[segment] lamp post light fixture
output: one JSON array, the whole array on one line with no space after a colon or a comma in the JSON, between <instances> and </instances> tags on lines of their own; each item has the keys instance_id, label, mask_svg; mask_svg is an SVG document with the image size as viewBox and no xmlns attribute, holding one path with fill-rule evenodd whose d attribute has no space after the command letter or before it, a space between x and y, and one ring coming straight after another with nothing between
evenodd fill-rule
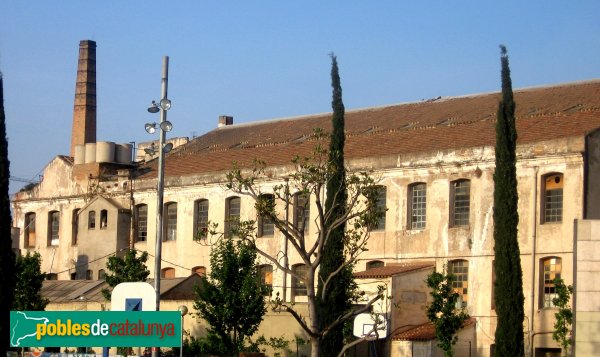
<instances>
[{"instance_id":1,"label":"lamp post light fixture","mask_svg":"<svg viewBox=\"0 0 600 357\"><path fill-rule=\"evenodd\" d=\"M161 114L159 123L149 123L145 124L145 129L150 135L159 130L159 143L158 148L152 146L149 148L145 149L146 153L151 154L158 152L158 172L157 195L156 233L154 282L156 295L156 311L160 311L160 296L161 262L162 239L163 233L163 207L164 185L164 154L170 151L174 146L170 143L165 145L166 132L172 131L172 124L167 119L167 112L171 107L171 101L167 98L169 57L164 55L162 66L161 95L161 100L157 103L152 100L152 105L148 108L148 112ZM152 356L157 356L157 350L153 347Z\"/></svg>"}]
</instances>

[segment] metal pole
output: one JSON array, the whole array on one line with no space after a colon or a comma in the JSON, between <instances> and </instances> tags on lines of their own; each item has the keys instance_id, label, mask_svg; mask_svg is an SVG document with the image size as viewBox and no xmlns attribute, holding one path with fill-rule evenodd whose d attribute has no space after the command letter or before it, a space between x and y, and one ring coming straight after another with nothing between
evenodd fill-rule
<instances>
[{"instance_id":1,"label":"metal pole","mask_svg":"<svg viewBox=\"0 0 600 357\"><path fill-rule=\"evenodd\" d=\"M183 357L183 338L184 326L183 328L184 322L184 314L181 314L181 333L180 350L180 357Z\"/></svg>"},{"instance_id":2,"label":"metal pole","mask_svg":"<svg viewBox=\"0 0 600 357\"><path fill-rule=\"evenodd\" d=\"M156 298L156 311L160 311L160 286L161 264L161 257L163 229L163 206L164 184L164 154L163 150L166 134L159 124L160 135L158 153L158 173L157 196L156 234L155 257L155 270L154 274ZM169 57L164 55L163 60L162 71L161 90L162 94L161 99L167 99L168 77L168 71ZM167 120L167 111L160 106L160 125ZM152 357L158 357L158 352L155 347L152 352Z\"/></svg>"}]
</instances>

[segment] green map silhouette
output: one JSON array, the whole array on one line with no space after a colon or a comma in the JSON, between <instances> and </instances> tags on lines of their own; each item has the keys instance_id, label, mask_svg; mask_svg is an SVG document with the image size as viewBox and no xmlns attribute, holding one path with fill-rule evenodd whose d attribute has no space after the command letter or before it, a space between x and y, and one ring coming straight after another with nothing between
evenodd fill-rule
<instances>
[{"instance_id":1,"label":"green map silhouette","mask_svg":"<svg viewBox=\"0 0 600 357\"><path fill-rule=\"evenodd\" d=\"M14 312L14 310L11 314L10 324L11 338L10 343L12 347L19 347L24 339L32 338L36 339L37 329L37 325L41 323L47 324L50 320L44 316L39 318L27 316L25 312L18 311Z\"/></svg>"}]
</instances>

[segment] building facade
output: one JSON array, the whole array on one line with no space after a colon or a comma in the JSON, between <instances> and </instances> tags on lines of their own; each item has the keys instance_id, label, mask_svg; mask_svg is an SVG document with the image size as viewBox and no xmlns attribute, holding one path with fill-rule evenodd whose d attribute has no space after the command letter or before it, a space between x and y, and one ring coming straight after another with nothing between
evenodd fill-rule
<instances>
[{"instance_id":1,"label":"building facade","mask_svg":"<svg viewBox=\"0 0 600 357\"><path fill-rule=\"evenodd\" d=\"M403 356L411 339L413 329L427 322L424 309L429 295L421 280L425 272L446 267L458 277L454 286L473 321L463 335L469 346L460 355L489 356L493 350L496 319L494 306L493 191L495 120L500 93L489 93L346 111L346 165L350 171L369 170L381 186L380 204L388 211L371 233L367 251L362 254L357 270L358 283L388 278L393 303L385 312L391 321L386 353ZM561 352L551 337L556 309L551 302L555 294L552 280L558 276L579 289L578 278L599 280L598 261L585 252L577 254L577 247L597 241L600 200L600 79L583 82L516 90L518 143L517 152L519 235L526 317L523 328L529 353L536 355ZM20 252L37 251L43 255L43 270L58 280L102 278L108 257L132 248L150 253L149 270L154 272L157 200L156 194L157 160L133 161L130 146L95 141L95 137L78 132L95 130L95 116L83 126L77 116L82 110L95 111L95 106L79 106L76 96L73 136L88 138L72 145L72 156L57 156L44 170L43 181L30 190L17 193L13 199L14 225L18 228ZM292 157L310 154L315 144L310 135L315 128L331 129L331 115L315 115L234 125L232 117L219 118L222 126L182 144L166 155L161 276L168 278L208 272L211 239L196 239L210 221L225 225L229 219L257 219L253 200L225 189L226 175L235 161L240 168L249 168L256 157L264 160L267 166L259 185L261 193L272 193L274 186L286 183L294 169ZM301 283L262 259L262 281L290 301L302 303L306 290ZM577 312L586 322L577 322L576 347L589 351L600 347L597 337L589 336L591 327L598 328L600 305L575 297L574 304L586 304ZM284 251L285 237L271 226L264 225L256 244L276 257ZM78 96L95 96L95 73L93 87L88 76L78 76ZM307 235L314 234L315 202L309 197ZM297 217L296 207L276 207L281 216ZM300 259L289 251L289 266L301 270ZM79 65L89 69L89 54L82 50ZM589 285L580 294L600 300Z\"/></svg>"}]
</instances>

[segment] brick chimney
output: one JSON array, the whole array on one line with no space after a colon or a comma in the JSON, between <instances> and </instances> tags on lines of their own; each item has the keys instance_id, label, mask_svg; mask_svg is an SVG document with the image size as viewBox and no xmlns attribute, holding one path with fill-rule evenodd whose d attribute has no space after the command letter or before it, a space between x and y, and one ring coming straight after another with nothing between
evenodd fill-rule
<instances>
[{"instance_id":1,"label":"brick chimney","mask_svg":"<svg viewBox=\"0 0 600 357\"><path fill-rule=\"evenodd\" d=\"M96 142L96 41L84 40L79 43L79 56L74 104L71 144L70 151L70 155L74 158L75 152L75 146Z\"/></svg>"},{"instance_id":2,"label":"brick chimney","mask_svg":"<svg viewBox=\"0 0 600 357\"><path fill-rule=\"evenodd\" d=\"M218 121L218 127L233 125L233 117L231 116L220 115Z\"/></svg>"}]
</instances>

